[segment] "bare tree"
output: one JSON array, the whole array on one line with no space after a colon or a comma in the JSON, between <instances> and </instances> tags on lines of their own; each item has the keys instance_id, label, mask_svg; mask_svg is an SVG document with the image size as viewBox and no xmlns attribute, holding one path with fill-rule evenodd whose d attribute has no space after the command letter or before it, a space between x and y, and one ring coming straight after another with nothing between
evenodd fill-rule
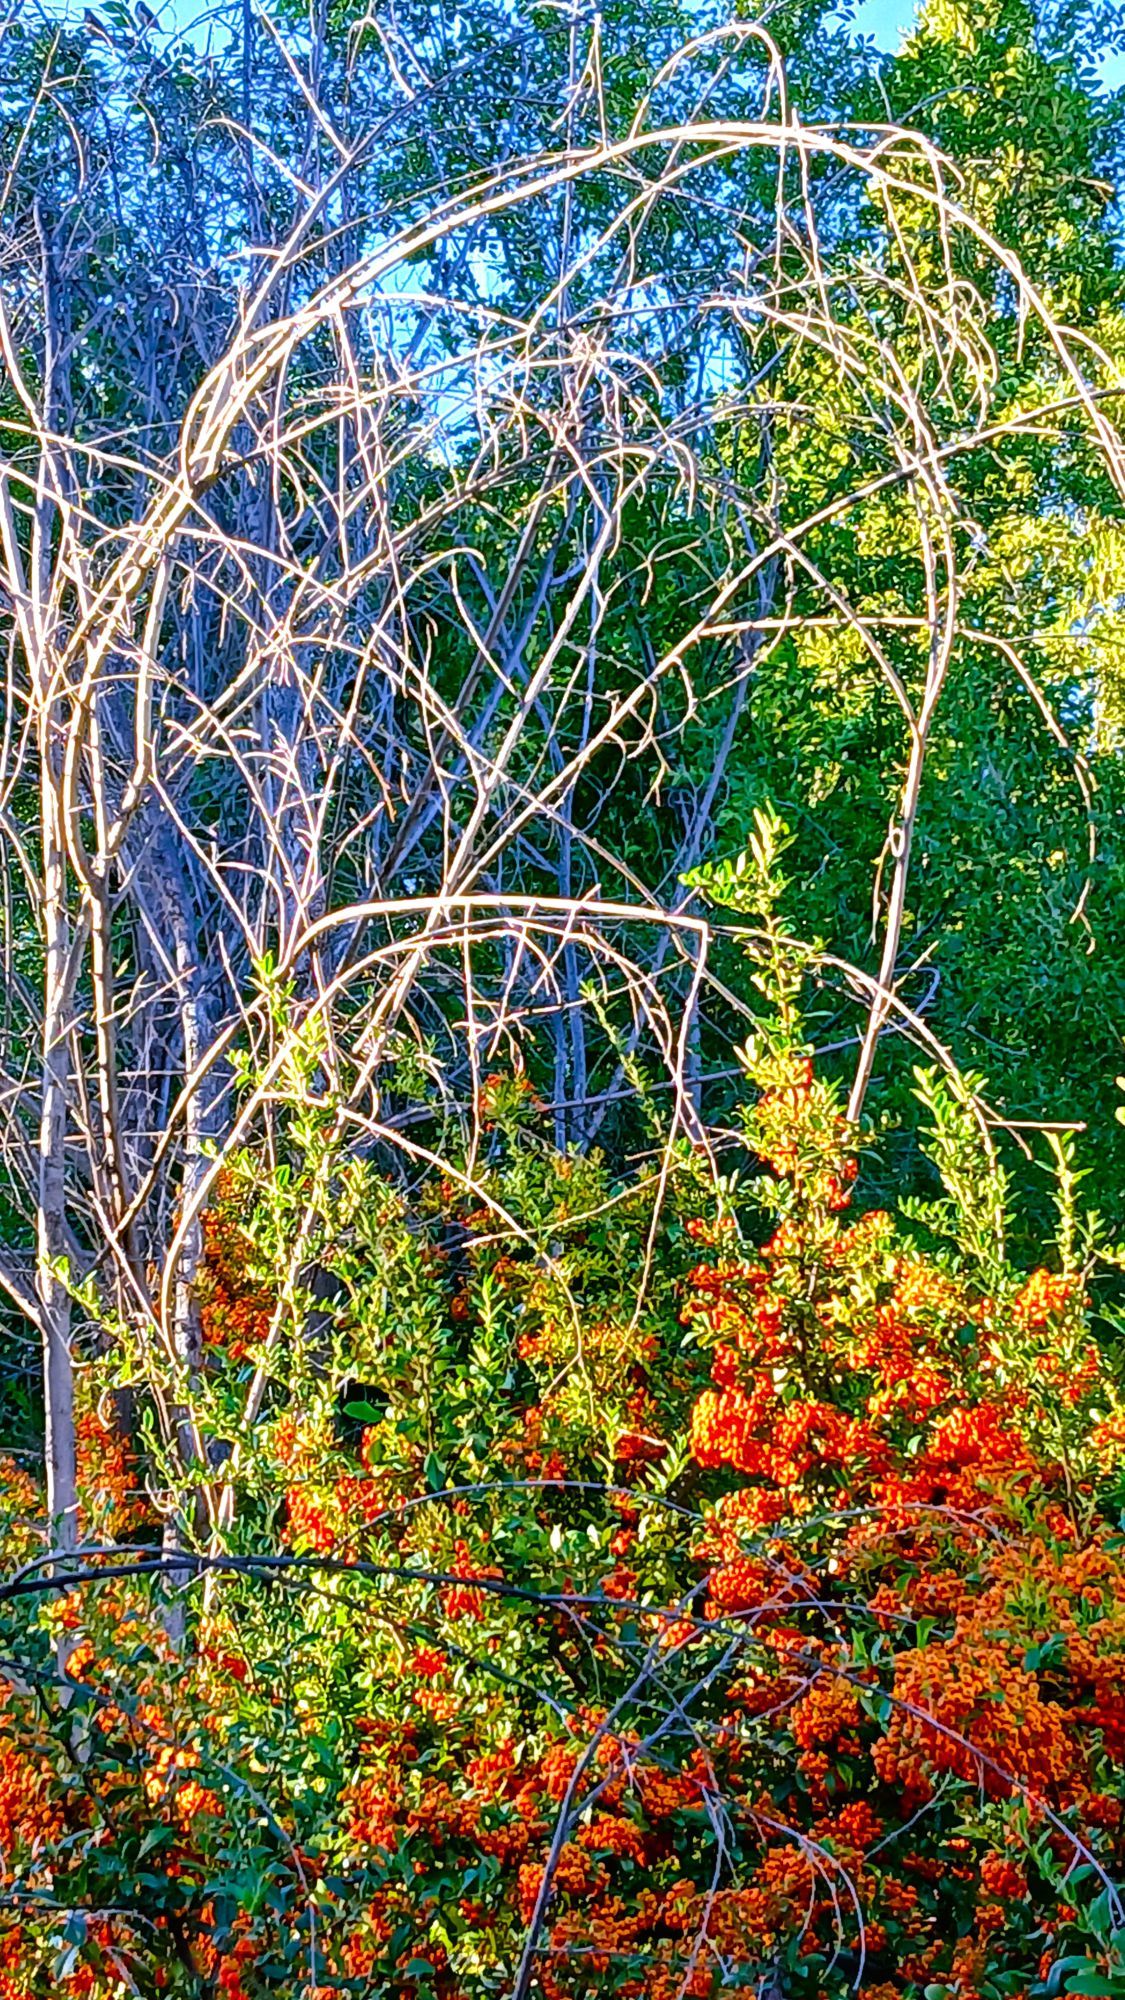
<instances>
[{"instance_id":1,"label":"bare tree","mask_svg":"<svg viewBox=\"0 0 1125 2000\"><path fill-rule=\"evenodd\" d=\"M693 1050L711 933L677 884L700 857L755 670L795 629L843 628L889 692L905 731L903 793L892 807L879 975L851 980L868 1008L850 1109L857 1120L898 982L912 843L930 729L963 639L962 578L972 539L957 472L971 451L1029 424L1081 421L1121 491L1122 451L1099 395L1109 363L1057 324L1014 258L960 202L946 165L916 133L804 126L787 102L780 54L754 23L686 40L624 117L602 85L595 24L570 28L561 114L527 144L534 93L516 35L505 46L509 91L483 163L441 145L474 78L456 49L435 65L375 27L388 96L373 102L370 40L296 36L261 14L224 56L197 63L29 30L17 11L4 32L39 77L18 114L0 210L5 443L0 478L6 678L0 816L7 878L6 1179L27 1231L0 1282L43 1339L50 1505L60 1549L76 1546L73 1294L90 1286L149 1356L146 1382L178 1480L168 1508L182 1537L197 1493L217 1535L231 1512L233 1471L214 1482L197 1388L200 1220L224 1157L267 1134L296 1049L315 1026L318 1073L346 1142L433 1157L384 1102L386 1061L406 1037L427 1055L472 1143L481 1079L498 1054L549 1037L559 1144L588 1142L634 1048L652 1047L671 1085L667 1140L704 1139ZM853 604L832 571L831 534L887 498L910 525L903 608L881 615ZM999 412L986 309L964 272L998 270L1051 362L1050 408ZM713 719L716 751L704 784L680 793L680 846L648 880L627 837L647 798L674 779L675 743L701 712ZM794 436L817 431L819 397L855 471L816 506L797 505L786 474ZM423 165L394 182L390 132L421 134ZM592 978L622 1029L607 1039L583 996ZM999 635L996 656L1042 699L1017 648ZM246 1390L246 1427L262 1408L268 1355ZM15 945L25 918L37 937L34 977Z\"/></svg>"}]
</instances>

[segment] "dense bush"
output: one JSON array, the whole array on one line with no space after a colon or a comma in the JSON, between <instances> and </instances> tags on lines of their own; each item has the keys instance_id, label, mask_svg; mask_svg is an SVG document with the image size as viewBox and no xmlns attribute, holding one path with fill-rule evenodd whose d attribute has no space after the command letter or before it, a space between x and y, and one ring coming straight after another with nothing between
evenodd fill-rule
<instances>
[{"instance_id":1,"label":"dense bush","mask_svg":"<svg viewBox=\"0 0 1125 2000\"><path fill-rule=\"evenodd\" d=\"M162 1493L138 1489L115 1413L126 1393L151 1463L160 1463L160 1368L152 1354L112 1366L107 1351L84 1369L82 1584L52 1580L44 1556L39 1493L10 1462L3 1473L8 1543L25 1565L4 1589L5 1651L21 1662L3 1702L0 1849L6 1891L0 1993L878 1995L1124 1993L1125 1551L1116 1523L1125 1411L1086 1324L1098 1224L1078 1217L1073 1172L1061 1154L1059 1238L1040 1270L1013 1270L1005 1250L1005 1185L963 1085L919 1078L943 1195L909 1222L856 1207L857 1158L836 1091L808 1060L798 1006L807 968L773 922L772 824L762 819L743 905L766 919L743 1118L716 1183L701 1149L660 1149L615 1179L597 1156L558 1155L543 1136L527 1079L490 1075L480 1091L477 1144L455 1169L422 1169L407 1191L341 1142L311 1037L288 1080L289 1157L240 1156L214 1186L200 1291L206 1362L191 1420L208 1440L190 1541L158 1569ZM250 1437L230 1434L250 1374L261 1370L264 1419Z\"/></svg>"}]
</instances>

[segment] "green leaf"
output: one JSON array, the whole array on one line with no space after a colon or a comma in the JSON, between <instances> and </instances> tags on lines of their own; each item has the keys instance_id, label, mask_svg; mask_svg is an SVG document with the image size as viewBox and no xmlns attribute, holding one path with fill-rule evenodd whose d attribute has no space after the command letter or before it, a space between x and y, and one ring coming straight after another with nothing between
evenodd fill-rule
<instances>
[{"instance_id":1,"label":"green leaf","mask_svg":"<svg viewBox=\"0 0 1125 2000\"><path fill-rule=\"evenodd\" d=\"M1039 1644L1028 1649L1024 1655L1024 1665L1027 1671L1034 1672L1045 1669L1049 1670L1063 1665L1066 1657L1066 1641L1062 1634L1054 1633Z\"/></svg>"}]
</instances>

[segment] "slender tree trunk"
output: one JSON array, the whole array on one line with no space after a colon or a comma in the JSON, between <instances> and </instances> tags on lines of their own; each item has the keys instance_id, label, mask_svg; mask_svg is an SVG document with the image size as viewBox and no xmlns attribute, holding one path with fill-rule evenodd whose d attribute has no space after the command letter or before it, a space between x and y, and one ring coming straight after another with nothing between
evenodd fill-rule
<instances>
[{"instance_id":1,"label":"slender tree trunk","mask_svg":"<svg viewBox=\"0 0 1125 2000\"><path fill-rule=\"evenodd\" d=\"M203 1253L202 1218L194 1214L196 1199L209 1164L205 1143L215 1129L215 1095L219 1085L215 1076L192 1088L191 1080L212 1042L213 1027L191 903L191 883L172 842L167 836L155 842L148 866L148 888L160 936L151 940L172 970L180 1029L180 1058L187 1097L183 1117L181 1205L194 1218L186 1230L175 1274L172 1328L179 1382L171 1416L183 1492L165 1521L164 1552L172 1558L190 1545L191 1535L202 1527L203 1493L186 1491L198 1478L207 1452L191 1407L202 1361L202 1327L197 1284ZM184 1594L193 1572L173 1565L167 1574L170 1599L164 1610L165 1627L173 1643L182 1646L186 1631Z\"/></svg>"},{"instance_id":2,"label":"slender tree trunk","mask_svg":"<svg viewBox=\"0 0 1125 2000\"><path fill-rule=\"evenodd\" d=\"M41 833L43 853L45 956L37 1242L37 1288L41 1306L45 1410L47 1495L55 1549L66 1555L78 1544L77 1474L70 1292L59 1267L67 1253L65 1155L69 1072L70 988L69 965L71 938L61 817L61 746L55 737L55 709L44 691L40 715L41 785Z\"/></svg>"}]
</instances>

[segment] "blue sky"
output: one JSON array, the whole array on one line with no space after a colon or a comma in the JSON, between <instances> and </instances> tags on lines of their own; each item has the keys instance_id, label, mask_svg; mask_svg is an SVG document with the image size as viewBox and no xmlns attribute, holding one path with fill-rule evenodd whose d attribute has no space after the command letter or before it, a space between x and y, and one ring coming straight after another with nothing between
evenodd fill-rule
<instances>
[{"instance_id":1,"label":"blue sky","mask_svg":"<svg viewBox=\"0 0 1125 2000\"><path fill-rule=\"evenodd\" d=\"M872 36L879 47L893 48L905 28L909 26L914 10L913 0L863 0L855 16L854 25L856 33ZM1110 55L1101 66L1102 81L1114 87L1125 84L1125 55Z\"/></svg>"},{"instance_id":2,"label":"blue sky","mask_svg":"<svg viewBox=\"0 0 1125 2000\"><path fill-rule=\"evenodd\" d=\"M879 48L893 48L904 30L909 27L914 11L914 0L862 0L854 17L855 33L872 36ZM150 0L165 29L174 29L179 23L192 23L204 9L207 0ZM1108 55L1101 67L1103 81L1114 88L1125 84L1125 54ZM79 10L83 0L71 0L65 10L72 13Z\"/></svg>"}]
</instances>

